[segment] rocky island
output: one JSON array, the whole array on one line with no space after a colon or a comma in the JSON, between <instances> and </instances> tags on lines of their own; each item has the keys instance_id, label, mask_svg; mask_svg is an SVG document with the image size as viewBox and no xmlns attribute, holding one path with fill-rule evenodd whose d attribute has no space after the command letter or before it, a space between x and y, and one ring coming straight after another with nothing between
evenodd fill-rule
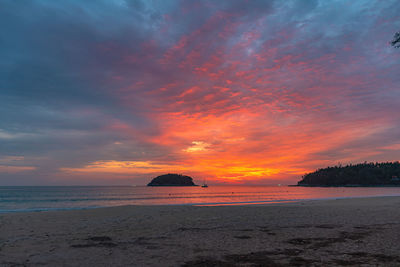
<instances>
[{"instance_id":1,"label":"rocky island","mask_svg":"<svg viewBox=\"0 0 400 267\"><path fill-rule=\"evenodd\" d=\"M166 174L155 177L147 186L196 186L198 185L194 184L193 179L190 177L185 175L179 174Z\"/></svg>"},{"instance_id":2,"label":"rocky island","mask_svg":"<svg viewBox=\"0 0 400 267\"><path fill-rule=\"evenodd\" d=\"M329 167L321 169L303 176L301 181L298 182L298 186L352 186L400 186L400 162L366 163L366 162L361 164Z\"/></svg>"}]
</instances>

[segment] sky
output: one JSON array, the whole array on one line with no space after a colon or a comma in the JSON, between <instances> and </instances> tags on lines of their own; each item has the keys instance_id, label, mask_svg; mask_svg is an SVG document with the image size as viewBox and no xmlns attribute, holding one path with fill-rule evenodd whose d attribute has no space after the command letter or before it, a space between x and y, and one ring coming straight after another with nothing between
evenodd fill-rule
<instances>
[{"instance_id":1,"label":"sky","mask_svg":"<svg viewBox=\"0 0 400 267\"><path fill-rule=\"evenodd\" d=\"M102 0L97 1L1 0L0 6L0 185L144 185L157 175L168 173L181 173L193 176L198 183L206 178L209 184L295 184L305 173L331 165L378 161L396 161L400 159L400 50L390 46L394 33L400 30L400 4L398 0L377 1L370 0L244 1Z\"/></svg>"}]
</instances>

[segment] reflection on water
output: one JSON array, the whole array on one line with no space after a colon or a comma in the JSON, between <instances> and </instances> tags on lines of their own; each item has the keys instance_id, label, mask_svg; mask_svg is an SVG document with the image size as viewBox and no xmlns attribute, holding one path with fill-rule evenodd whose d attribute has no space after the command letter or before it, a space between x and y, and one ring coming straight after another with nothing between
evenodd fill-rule
<instances>
[{"instance_id":1,"label":"reflection on water","mask_svg":"<svg viewBox=\"0 0 400 267\"><path fill-rule=\"evenodd\" d=\"M207 188L197 187L147 187L143 186L135 187L128 186L88 187L73 186L75 187L0 187L0 212L60 209L88 208L127 205L167 205L176 204L209 205L261 204L289 202L307 199L316 199L373 196L400 196L400 188L390 187L366 187L362 188L350 187L342 188L338 187L330 188L289 187L283 186L279 187L263 186L211 186Z\"/></svg>"}]
</instances>

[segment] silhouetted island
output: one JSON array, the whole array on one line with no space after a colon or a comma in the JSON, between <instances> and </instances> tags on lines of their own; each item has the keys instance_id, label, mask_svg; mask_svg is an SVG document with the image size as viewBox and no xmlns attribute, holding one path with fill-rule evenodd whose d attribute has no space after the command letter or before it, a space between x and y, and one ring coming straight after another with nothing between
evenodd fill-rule
<instances>
[{"instance_id":1,"label":"silhouetted island","mask_svg":"<svg viewBox=\"0 0 400 267\"><path fill-rule=\"evenodd\" d=\"M365 163L367 162L361 164L329 167L321 169L303 176L301 181L298 182L297 186L400 186L400 162L370 163Z\"/></svg>"},{"instance_id":2,"label":"silhouetted island","mask_svg":"<svg viewBox=\"0 0 400 267\"><path fill-rule=\"evenodd\" d=\"M191 177L179 174L166 174L158 176L156 178L152 179L152 181L146 186L196 186L198 185L194 184L193 180Z\"/></svg>"}]
</instances>

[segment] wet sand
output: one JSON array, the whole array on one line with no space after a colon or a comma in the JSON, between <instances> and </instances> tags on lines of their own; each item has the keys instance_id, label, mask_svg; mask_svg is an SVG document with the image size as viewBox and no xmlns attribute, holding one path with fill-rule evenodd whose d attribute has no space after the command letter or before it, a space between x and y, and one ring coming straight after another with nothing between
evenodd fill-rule
<instances>
[{"instance_id":1,"label":"wet sand","mask_svg":"<svg viewBox=\"0 0 400 267\"><path fill-rule=\"evenodd\" d=\"M265 205L208 207L184 206L130 206L84 210L0 214L0 266L142 266L341 266L400 266L400 197L373 198L308 201L297 203Z\"/></svg>"}]
</instances>

